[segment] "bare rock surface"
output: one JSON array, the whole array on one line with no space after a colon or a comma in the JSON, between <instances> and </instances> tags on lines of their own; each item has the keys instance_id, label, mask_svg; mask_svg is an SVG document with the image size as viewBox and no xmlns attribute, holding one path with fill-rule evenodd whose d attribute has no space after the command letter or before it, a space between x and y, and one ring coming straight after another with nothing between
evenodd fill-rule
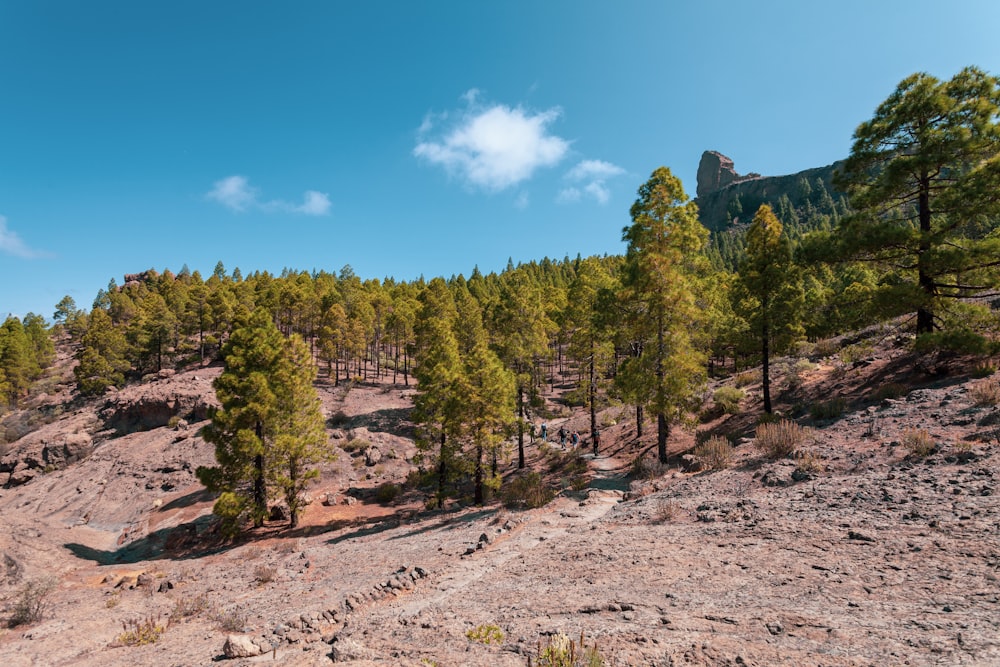
<instances>
[{"instance_id":1,"label":"bare rock surface","mask_svg":"<svg viewBox=\"0 0 1000 667\"><path fill-rule=\"evenodd\" d=\"M591 481L580 491L565 490L543 508L513 512L496 505L425 510L422 496L406 494L388 504L375 501L372 491L387 481L401 482L414 467L409 410L412 388L319 384L326 414L343 413L329 429L339 457L324 468L297 530L277 521L230 544L216 536L210 514L213 499L198 485L193 470L213 463L212 448L198 436L199 420L181 431L157 426L123 435L106 431L98 416L102 401L25 436L17 452L60 431L88 433L94 446L91 454L0 492L0 596L8 609L24 582L50 577L57 581L42 622L0 630L4 665L257 665L527 665L544 641L561 633L597 645L608 665L1000 665L1000 499L997 492L999 407L976 401L976 380L954 375L920 382L902 374L899 354L877 352L862 365L823 358L797 379L795 394L783 394L778 406L790 412L793 402L845 396L844 410L822 419L798 418L809 429L794 458L771 460L755 445L751 423L760 398L751 384L742 414L704 423L703 430L739 434L728 469L696 471L682 464L694 438L671 441L672 464L636 480L632 463L652 442L635 438L629 414L613 407L603 415L602 452L584 454ZM123 624L148 617L170 622L157 643L122 647ZM155 381L165 393L202 382L202 369ZM915 430L924 430L934 444L929 455L916 455L905 444ZM545 471L551 452L536 442L527 447L529 467ZM384 458L368 467L363 447L339 450L354 438L380 450ZM495 626L503 636L498 642L478 642L475 630ZM876 399L874 390L891 384L899 389ZM586 420L576 413L566 420L575 429Z\"/></svg>"}]
</instances>

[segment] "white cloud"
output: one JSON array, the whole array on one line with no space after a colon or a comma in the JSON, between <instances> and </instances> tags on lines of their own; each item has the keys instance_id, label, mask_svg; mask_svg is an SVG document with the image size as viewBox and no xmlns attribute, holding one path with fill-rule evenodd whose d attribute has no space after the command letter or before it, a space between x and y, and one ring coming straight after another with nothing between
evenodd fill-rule
<instances>
[{"instance_id":1,"label":"white cloud","mask_svg":"<svg viewBox=\"0 0 1000 667\"><path fill-rule=\"evenodd\" d=\"M574 187L568 187L560 191L557 196L557 203L574 203L579 201L582 195L579 189Z\"/></svg>"},{"instance_id":2,"label":"white cloud","mask_svg":"<svg viewBox=\"0 0 1000 667\"><path fill-rule=\"evenodd\" d=\"M251 187L245 177L238 175L234 175L215 182L213 189L206 194L207 198L218 202L235 211L240 212L250 209L258 209L266 212L281 211L297 213L314 216L321 216L329 214L331 206L328 194L308 189L304 194L303 203L298 205L282 200L261 201L256 188Z\"/></svg>"},{"instance_id":3,"label":"white cloud","mask_svg":"<svg viewBox=\"0 0 1000 667\"><path fill-rule=\"evenodd\" d=\"M603 180L618 175L624 174L625 170L611 163L600 160L584 160L579 163L570 170L567 174L567 179L578 181L593 179Z\"/></svg>"},{"instance_id":4,"label":"white cloud","mask_svg":"<svg viewBox=\"0 0 1000 667\"><path fill-rule=\"evenodd\" d=\"M237 211L244 211L248 207L257 205L257 191L249 187L247 179L243 176L235 175L215 182L214 187L206 196L210 199L215 200L228 208Z\"/></svg>"},{"instance_id":5,"label":"white cloud","mask_svg":"<svg viewBox=\"0 0 1000 667\"><path fill-rule=\"evenodd\" d=\"M610 197L610 192L603 181L594 181L587 184L584 189L586 193L590 195L602 205L607 203Z\"/></svg>"},{"instance_id":6,"label":"white cloud","mask_svg":"<svg viewBox=\"0 0 1000 667\"><path fill-rule=\"evenodd\" d=\"M11 255L27 259L39 258L45 256L45 254L29 248L17 234L7 228L7 217L0 215L0 252Z\"/></svg>"},{"instance_id":7,"label":"white cloud","mask_svg":"<svg viewBox=\"0 0 1000 667\"><path fill-rule=\"evenodd\" d=\"M529 179L538 169L555 165L567 154L570 145L568 141L549 133L548 127L561 113L556 108L534 114L521 108L511 108L504 105L479 106L479 90L473 89L462 95L468 107L442 136L425 140L430 125L426 118L418 134L421 139L413 151L414 155L458 175L473 186L492 191L500 191Z\"/></svg>"},{"instance_id":8,"label":"white cloud","mask_svg":"<svg viewBox=\"0 0 1000 667\"><path fill-rule=\"evenodd\" d=\"M331 203L327 194L325 193L310 190L305 193L304 199L304 203L293 210L297 211L307 215L320 216L329 214Z\"/></svg>"},{"instance_id":9,"label":"white cloud","mask_svg":"<svg viewBox=\"0 0 1000 667\"><path fill-rule=\"evenodd\" d=\"M608 179L624 174L625 170L614 164L600 160L583 160L566 173L565 178L579 185L564 188L557 196L556 201L560 203L574 203L580 201L585 193L600 204L606 204L610 198L610 191L606 183Z\"/></svg>"}]
</instances>

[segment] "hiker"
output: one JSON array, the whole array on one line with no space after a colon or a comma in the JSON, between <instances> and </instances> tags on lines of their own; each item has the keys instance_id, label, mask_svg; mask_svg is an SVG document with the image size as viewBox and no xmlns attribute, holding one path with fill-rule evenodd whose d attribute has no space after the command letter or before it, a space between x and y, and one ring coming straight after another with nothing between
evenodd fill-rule
<instances>
[{"instance_id":1,"label":"hiker","mask_svg":"<svg viewBox=\"0 0 1000 667\"><path fill-rule=\"evenodd\" d=\"M537 429L537 425L532 421L529 434L530 438L530 443L533 444L536 436Z\"/></svg>"},{"instance_id":2,"label":"hiker","mask_svg":"<svg viewBox=\"0 0 1000 667\"><path fill-rule=\"evenodd\" d=\"M567 432L564 426L560 426L558 433L561 447L565 448L566 444Z\"/></svg>"},{"instance_id":3,"label":"hiker","mask_svg":"<svg viewBox=\"0 0 1000 667\"><path fill-rule=\"evenodd\" d=\"M547 423L542 422L541 427L540 426L541 438L544 443L545 442L547 441Z\"/></svg>"},{"instance_id":4,"label":"hiker","mask_svg":"<svg viewBox=\"0 0 1000 667\"><path fill-rule=\"evenodd\" d=\"M574 431L571 435L571 445L574 450L578 448L580 441L580 436L578 432Z\"/></svg>"}]
</instances>

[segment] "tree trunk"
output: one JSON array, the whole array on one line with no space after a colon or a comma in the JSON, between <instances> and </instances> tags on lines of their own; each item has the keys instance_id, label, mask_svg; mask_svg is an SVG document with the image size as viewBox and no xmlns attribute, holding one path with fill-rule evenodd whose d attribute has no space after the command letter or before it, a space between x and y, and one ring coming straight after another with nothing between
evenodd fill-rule
<instances>
[{"instance_id":1,"label":"tree trunk","mask_svg":"<svg viewBox=\"0 0 1000 667\"><path fill-rule=\"evenodd\" d=\"M762 331L762 382L764 406L765 413L772 414L772 406L770 390L769 361L769 328L765 322Z\"/></svg>"},{"instance_id":2,"label":"tree trunk","mask_svg":"<svg viewBox=\"0 0 1000 667\"><path fill-rule=\"evenodd\" d=\"M936 289L933 277L928 274L926 266L930 250L931 212L929 199L930 181L929 177L925 172L920 179L918 201L919 222L921 235L917 259L918 283L925 296L925 301L919 305L917 312L916 335L934 332L934 316L930 307L936 294Z\"/></svg>"},{"instance_id":3,"label":"tree trunk","mask_svg":"<svg viewBox=\"0 0 1000 667\"><path fill-rule=\"evenodd\" d=\"M445 449L446 435L442 432L440 439L439 466L438 477L438 487L437 502L439 510L443 506L444 492L447 471L445 457Z\"/></svg>"},{"instance_id":4,"label":"tree trunk","mask_svg":"<svg viewBox=\"0 0 1000 667\"><path fill-rule=\"evenodd\" d=\"M657 415L657 442L658 458L661 464L666 464L668 460L667 447L667 443L669 436L669 423L662 413Z\"/></svg>"},{"instance_id":5,"label":"tree trunk","mask_svg":"<svg viewBox=\"0 0 1000 667\"><path fill-rule=\"evenodd\" d=\"M481 444L477 444L476 449L475 480L475 496L474 501L477 506L482 506L484 502L483 485L484 478L483 463L483 449Z\"/></svg>"},{"instance_id":6,"label":"tree trunk","mask_svg":"<svg viewBox=\"0 0 1000 667\"><path fill-rule=\"evenodd\" d=\"M263 518L266 514L267 506L266 488L264 474L264 461L263 452L254 456L254 463L253 498L255 510L254 517L254 526L259 527L263 525ZM255 425L255 435L263 445L263 424L258 420Z\"/></svg>"},{"instance_id":7,"label":"tree trunk","mask_svg":"<svg viewBox=\"0 0 1000 667\"><path fill-rule=\"evenodd\" d=\"M637 439L643 435L643 431L644 411L642 405L636 405L636 435Z\"/></svg>"},{"instance_id":8,"label":"tree trunk","mask_svg":"<svg viewBox=\"0 0 1000 667\"><path fill-rule=\"evenodd\" d=\"M594 454L597 455L597 443L598 439L597 432L596 405L596 389L595 366L595 356L593 340L591 338L591 352L589 364L589 378L588 397L590 412L590 420L591 434L594 445Z\"/></svg>"},{"instance_id":9,"label":"tree trunk","mask_svg":"<svg viewBox=\"0 0 1000 667\"><path fill-rule=\"evenodd\" d=\"M525 466L524 433L524 387L519 383L517 388L518 396L518 468L522 470Z\"/></svg>"}]
</instances>

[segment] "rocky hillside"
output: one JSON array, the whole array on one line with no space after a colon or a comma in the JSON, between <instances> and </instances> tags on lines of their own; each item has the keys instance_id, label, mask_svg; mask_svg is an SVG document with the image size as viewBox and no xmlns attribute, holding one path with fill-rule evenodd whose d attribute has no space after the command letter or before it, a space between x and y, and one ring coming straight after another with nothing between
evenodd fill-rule
<instances>
[{"instance_id":1,"label":"rocky hillside","mask_svg":"<svg viewBox=\"0 0 1000 667\"><path fill-rule=\"evenodd\" d=\"M788 456L768 453L771 435L754 436L761 384L752 370L712 384L736 391L737 407L705 405L698 431L731 437L725 460L692 455L693 434L679 434L671 443L672 465L653 464L651 429L640 439L624 406L605 409L602 451L584 454L586 483L559 482L571 454L548 442L529 445L529 466L563 488L553 501L542 508L515 512L494 504L426 511L421 493L403 483L417 466L409 414L414 388L400 385L318 385L338 459L325 467L298 529L290 532L280 517L234 544L218 539L210 513L212 500L196 482L193 470L212 461L212 450L200 437L217 367L167 374L88 403L57 377L26 411L9 416L1 423L10 437L0 464L0 596L8 621L21 612L26 593L43 591L40 620L0 630L4 665L265 664L288 665L527 665L566 638L583 639L607 665L1000 665L1000 503L996 477L1000 455L1000 378L986 361L914 357L906 341L875 329L862 337L826 342L776 364L778 407L800 427ZM587 417L563 405L557 385L547 399L550 433L561 423L582 430ZM376 493L387 481L404 487L398 496Z\"/></svg>"},{"instance_id":2,"label":"rocky hillside","mask_svg":"<svg viewBox=\"0 0 1000 667\"><path fill-rule=\"evenodd\" d=\"M832 178L840 163L806 170L794 174L779 176L762 176L756 173L741 175L735 171L733 160L715 151L705 151L701 158L697 174L697 201L701 223L712 232L722 231L734 224L748 224L761 204L767 203L777 211L781 197L786 195L793 207L803 213L819 181L835 203L842 195L833 185ZM808 193L803 192L801 184L804 178L811 188ZM821 205L817 198L811 204L817 207Z\"/></svg>"}]
</instances>

